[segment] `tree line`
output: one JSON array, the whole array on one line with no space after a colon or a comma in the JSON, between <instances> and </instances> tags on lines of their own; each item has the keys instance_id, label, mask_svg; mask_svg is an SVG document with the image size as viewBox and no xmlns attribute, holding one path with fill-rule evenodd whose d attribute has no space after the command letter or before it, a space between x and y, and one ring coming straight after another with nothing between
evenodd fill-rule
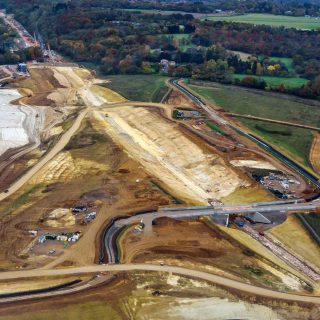
<instances>
[{"instance_id":1,"label":"tree line","mask_svg":"<svg viewBox=\"0 0 320 320\"><path fill-rule=\"evenodd\" d=\"M294 16L305 16L303 15L318 16L320 13L320 4L316 1L299 1L267 0L245 0L241 1L237 0L220 0L198 1L188 1L184 2L170 1L143 1L111 0L107 1L103 0L73 0L71 3L85 7L112 8L121 8L142 10L177 11L192 13L214 13L218 10L228 11L232 11L239 14L246 13L260 13L281 15L288 14Z\"/></svg>"},{"instance_id":2,"label":"tree line","mask_svg":"<svg viewBox=\"0 0 320 320\"><path fill-rule=\"evenodd\" d=\"M291 89L281 86L270 88L277 91L292 93L306 97L314 98L320 96L320 89L318 85L320 66L320 33L315 31L306 32L290 29L223 22L201 21L195 19L189 14L174 14L170 15L148 14L105 8L105 3L99 7L99 1L73 1L65 3L42 0L0 0L7 3L7 9L15 14L16 19L23 23L31 33L39 31L51 47L66 56L79 63L93 63L105 74L165 73L171 76L184 77L229 83L263 89L267 87L265 80L253 77L268 75L286 77L292 76L292 72L280 61L275 61L268 58L272 56L293 58L295 72L311 80L305 87ZM232 52L234 50L246 52L256 56L250 60L244 60ZM240 73L248 75L242 81L234 80L233 73Z\"/></svg>"},{"instance_id":3,"label":"tree line","mask_svg":"<svg viewBox=\"0 0 320 320\"><path fill-rule=\"evenodd\" d=\"M0 23L0 64L4 65L5 64L16 64L22 62L33 60L41 59L42 55L39 48L32 48L17 50L12 50L15 49L15 40L17 39L17 35L15 31L7 25L1 20Z\"/></svg>"}]
</instances>

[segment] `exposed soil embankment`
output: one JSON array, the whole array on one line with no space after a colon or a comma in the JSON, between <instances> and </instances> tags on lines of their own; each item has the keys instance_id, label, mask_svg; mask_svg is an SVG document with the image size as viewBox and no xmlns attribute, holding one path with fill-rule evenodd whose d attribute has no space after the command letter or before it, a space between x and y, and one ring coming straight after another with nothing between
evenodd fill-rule
<instances>
[{"instance_id":1,"label":"exposed soil embankment","mask_svg":"<svg viewBox=\"0 0 320 320\"><path fill-rule=\"evenodd\" d=\"M246 183L231 169L226 165L221 157L205 150L185 136L175 124L163 118L157 114L145 108L141 108L123 107L124 108L110 110L106 119L108 123L107 132L115 141L124 147L126 151L143 165L146 170L161 180L171 192L181 198L193 203L206 203L208 199L220 199L230 194L238 187Z\"/></svg>"}]
</instances>

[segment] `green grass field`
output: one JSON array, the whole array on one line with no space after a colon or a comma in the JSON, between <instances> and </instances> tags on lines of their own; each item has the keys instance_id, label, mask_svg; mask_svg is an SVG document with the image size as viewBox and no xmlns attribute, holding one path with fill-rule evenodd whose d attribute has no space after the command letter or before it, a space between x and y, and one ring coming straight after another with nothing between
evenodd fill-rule
<instances>
[{"instance_id":1,"label":"green grass field","mask_svg":"<svg viewBox=\"0 0 320 320\"><path fill-rule=\"evenodd\" d=\"M206 124L210 129L224 136L225 134L225 133L220 127L209 121Z\"/></svg>"},{"instance_id":2,"label":"green grass field","mask_svg":"<svg viewBox=\"0 0 320 320\"><path fill-rule=\"evenodd\" d=\"M280 61L281 62L286 66L289 71L294 71L293 60L292 58L278 57L270 57L270 61L272 62L276 62Z\"/></svg>"},{"instance_id":3,"label":"green grass field","mask_svg":"<svg viewBox=\"0 0 320 320\"><path fill-rule=\"evenodd\" d=\"M261 24L269 25L277 27L282 26L289 28L306 29L320 29L320 19L312 17L297 17L285 16L266 14L246 14L248 15L228 16L211 16L201 18L206 19L213 21L226 21L239 22L246 23L257 24L263 25Z\"/></svg>"},{"instance_id":4,"label":"green grass field","mask_svg":"<svg viewBox=\"0 0 320 320\"><path fill-rule=\"evenodd\" d=\"M195 47L195 45L191 44L190 39L190 34L186 34L180 33L182 34L169 34L159 35L162 36L171 37L177 42L180 49L180 50L185 51L190 48Z\"/></svg>"},{"instance_id":5,"label":"green grass field","mask_svg":"<svg viewBox=\"0 0 320 320\"><path fill-rule=\"evenodd\" d=\"M190 35L188 34L180 33L176 33L178 34L164 34L164 36L169 37L173 37L175 40L188 39Z\"/></svg>"},{"instance_id":6,"label":"green grass field","mask_svg":"<svg viewBox=\"0 0 320 320\"><path fill-rule=\"evenodd\" d=\"M232 88L218 84L214 84L214 87L208 87L190 86L191 89L209 101L210 101L227 111L243 114L247 114L279 120L301 123L320 127L320 118L315 116L319 111L319 107L306 104L294 101L294 98L289 98L286 96L272 96L264 92L256 92L234 87ZM247 119L242 119L236 120L240 121L255 132L277 147L283 150L306 166L311 167L308 160L309 152L313 136L310 130L297 128Z\"/></svg>"},{"instance_id":7,"label":"green grass field","mask_svg":"<svg viewBox=\"0 0 320 320\"><path fill-rule=\"evenodd\" d=\"M260 78L265 80L268 86L278 86L282 84L289 88L300 87L307 83L308 81L307 79L296 77L287 78L283 77L263 76L250 76L258 79ZM240 74L234 74L233 77L235 80L236 78L241 80L250 75Z\"/></svg>"},{"instance_id":8,"label":"green grass field","mask_svg":"<svg viewBox=\"0 0 320 320\"><path fill-rule=\"evenodd\" d=\"M168 89L165 82L168 78L163 76L155 75L116 75L112 76L107 77L111 82L105 85L109 88L117 92L126 98L130 100L137 101L156 102L160 102L162 98Z\"/></svg>"},{"instance_id":9,"label":"green grass field","mask_svg":"<svg viewBox=\"0 0 320 320\"><path fill-rule=\"evenodd\" d=\"M294 71L293 59L292 58L284 57L269 57L269 60L272 62L281 62L286 66L289 71ZM252 54L247 53L239 51L232 50L228 50L231 52L235 54L238 54L242 60L247 61L248 59L249 61L252 56ZM265 56L259 54L258 58L261 59Z\"/></svg>"}]
</instances>

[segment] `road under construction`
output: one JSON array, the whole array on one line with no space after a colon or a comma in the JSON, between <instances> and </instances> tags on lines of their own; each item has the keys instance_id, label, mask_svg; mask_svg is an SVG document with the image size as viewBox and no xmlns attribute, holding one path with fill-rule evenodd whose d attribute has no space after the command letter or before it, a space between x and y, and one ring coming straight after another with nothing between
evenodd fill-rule
<instances>
[{"instance_id":1,"label":"road under construction","mask_svg":"<svg viewBox=\"0 0 320 320\"><path fill-rule=\"evenodd\" d=\"M140 223L143 220L144 232L149 233L152 229L152 223L155 219L164 218L180 219L187 218L194 218L206 216L212 217L221 215L244 214L259 212L262 213L268 213L280 211L285 212L298 212L305 211L309 212L317 209L320 205L319 200L307 203L302 200L289 200L287 201L263 202L250 204L228 205L202 206L195 207L165 208L161 208L157 211L116 219L109 224L104 233L103 240L103 247L101 253L100 260L101 262L106 260L110 263L115 263L119 262L118 259L116 245L116 240L117 236L124 227Z\"/></svg>"},{"instance_id":2,"label":"road under construction","mask_svg":"<svg viewBox=\"0 0 320 320\"><path fill-rule=\"evenodd\" d=\"M245 283L225 278L211 273L185 268L175 266L148 264L117 264L115 265L90 265L82 267L78 267L58 269L45 269L27 270L4 272L0 272L0 280L20 279L46 277L69 275L94 274L102 272L128 272L132 271L159 272L166 272L188 277L195 278L210 282L226 288L230 288L251 294L269 298L292 302L306 303L320 305L320 297L285 293L259 287ZM42 297L52 297L58 295L72 293L78 291L77 287L68 289L39 294L34 294L29 296L6 298L0 300L0 303L16 302L28 299L38 299ZM95 284L91 283L91 285L81 285L83 290L93 286Z\"/></svg>"},{"instance_id":3,"label":"road under construction","mask_svg":"<svg viewBox=\"0 0 320 320\"><path fill-rule=\"evenodd\" d=\"M262 202L250 204L228 205L219 205L196 207L191 207L161 208L157 211L113 220L105 230L103 240L104 250L108 256L108 263L118 263L114 248L116 237L119 231L126 226L138 223L143 219L145 226L145 233L152 228L152 221L158 218L164 217L176 219L190 218L226 214L239 214L259 212L264 213L279 211L290 212L308 212L316 210L319 206L319 200L315 199L313 201L307 202L300 200L292 200L272 202ZM19 279L29 277L42 277L60 275L92 273L107 271L133 271L137 270L148 271L160 271L171 272L187 276L198 278L216 283L220 285L263 296L291 301L306 302L320 304L320 298L307 296L294 295L273 291L231 280L208 273L177 267L152 265L148 264L135 265L119 264L115 265L95 265L78 268L24 270L12 272L0 272L0 280ZM187 95L205 111L212 120L222 125L227 125L256 143L281 161L286 165L293 169L317 187L320 187L320 182L312 175L295 163L279 153L275 154L276 150L272 151L271 147L240 129L230 124L202 101L185 88L176 80L172 80L170 83L183 93ZM71 127L62 137L49 153L45 156L31 169L23 176L19 179L4 193L0 194L0 202L15 192L33 176L50 160L59 152L61 151L78 129L89 109L85 109L79 115ZM121 104L128 106L138 106L142 105L153 107L159 107L159 104L151 104L139 102L133 103L129 101ZM103 110L109 106L105 104L98 109ZM52 292L47 296L52 296L56 293ZM110 104L110 108L117 104Z\"/></svg>"},{"instance_id":4,"label":"road under construction","mask_svg":"<svg viewBox=\"0 0 320 320\"><path fill-rule=\"evenodd\" d=\"M241 128L237 126L233 123L229 123L226 119L222 118L216 111L208 106L202 99L198 97L185 87L181 79L172 79L169 81L170 85L171 85L182 92L207 113L210 118L218 124L227 126L241 135L245 137L253 142L263 149L268 153L277 159L285 165L293 170L316 187L316 188L320 188L320 181L316 176L305 169L303 167L280 152L261 139L252 135L253 134L248 133Z\"/></svg>"}]
</instances>

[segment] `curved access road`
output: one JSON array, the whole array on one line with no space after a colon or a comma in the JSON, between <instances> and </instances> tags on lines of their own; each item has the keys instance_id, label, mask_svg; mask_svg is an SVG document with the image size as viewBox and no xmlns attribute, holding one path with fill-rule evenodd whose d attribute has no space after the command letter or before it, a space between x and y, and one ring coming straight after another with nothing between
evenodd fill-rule
<instances>
[{"instance_id":1,"label":"curved access road","mask_svg":"<svg viewBox=\"0 0 320 320\"><path fill-rule=\"evenodd\" d=\"M0 201L5 199L14 193L19 189L35 175L44 165L56 156L59 152L63 150L72 137L79 128L83 119L89 109L85 109L78 115L76 119L72 125L62 136L52 149L42 158L29 170L17 180L7 189L8 191L0 194Z\"/></svg>"},{"instance_id":2,"label":"curved access road","mask_svg":"<svg viewBox=\"0 0 320 320\"><path fill-rule=\"evenodd\" d=\"M75 275L95 273L101 272L142 271L167 272L177 274L183 276L195 278L217 284L225 287L230 288L251 294L265 297L273 299L304 303L320 304L320 297L314 296L308 296L285 293L275 291L259 287L229 279L220 276L205 272L174 266L146 264L116 264L112 265L92 265L81 267L61 269L44 269L26 270L2 272L0 274L0 280L21 279L25 278L42 277L54 276ZM55 295L54 291L51 296Z\"/></svg>"},{"instance_id":3,"label":"curved access road","mask_svg":"<svg viewBox=\"0 0 320 320\"><path fill-rule=\"evenodd\" d=\"M186 86L181 83L181 79L170 79L169 81L170 85L174 87L191 99L201 108L205 110L212 120L222 125L226 125L243 136L254 142L263 149L269 154L273 156L281 162L286 166L290 168L296 172L301 176L310 182L319 189L320 187L320 180L316 176L309 172L296 162L290 159L286 156L261 139L250 134L246 132L241 128L230 123L225 119L220 116L215 110L207 106L205 102L203 101L189 90ZM319 194L316 198L318 198Z\"/></svg>"}]
</instances>

